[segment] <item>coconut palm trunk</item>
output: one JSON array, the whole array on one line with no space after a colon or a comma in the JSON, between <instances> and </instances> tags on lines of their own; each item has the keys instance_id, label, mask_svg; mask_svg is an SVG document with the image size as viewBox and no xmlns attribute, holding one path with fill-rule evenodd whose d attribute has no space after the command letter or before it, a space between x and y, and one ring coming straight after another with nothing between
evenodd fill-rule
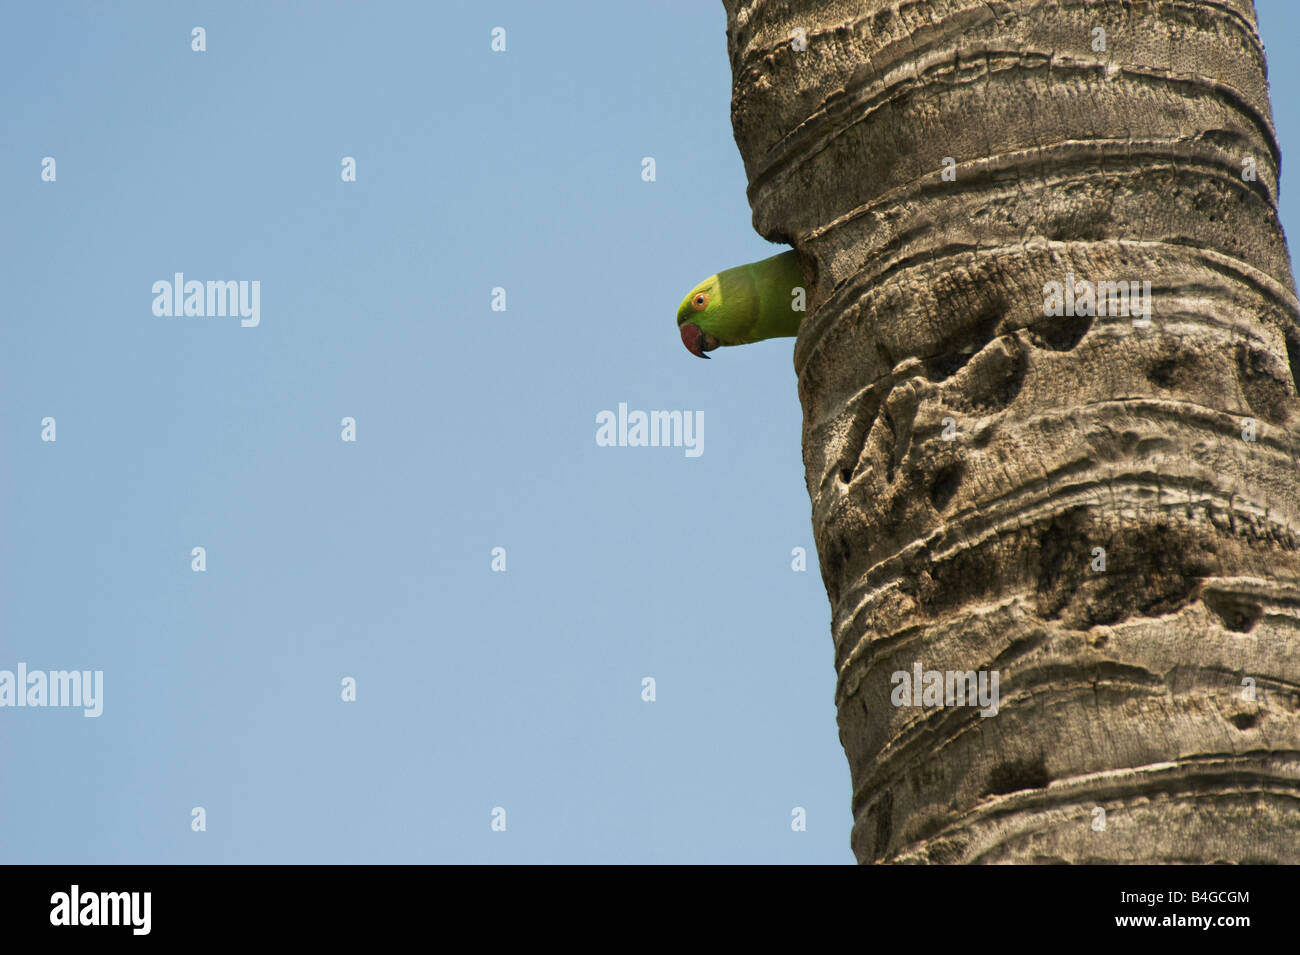
<instances>
[{"instance_id":1,"label":"coconut palm trunk","mask_svg":"<svg viewBox=\"0 0 1300 955\"><path fill-rule=\"evenodd\" d=\"M839 731L852 771L853 850L861 862L1300 862L1300 405L1300 336L1295 288L1277 208L1279 157L1269 106L1264 53L1250 0L808 0L725 0L733 81L732 115L757 231L800 251L813 303L795 346L807 487L832 622ZM996 715L960 695L979 674L999 677Z\"/></svg>"}]
</instances>

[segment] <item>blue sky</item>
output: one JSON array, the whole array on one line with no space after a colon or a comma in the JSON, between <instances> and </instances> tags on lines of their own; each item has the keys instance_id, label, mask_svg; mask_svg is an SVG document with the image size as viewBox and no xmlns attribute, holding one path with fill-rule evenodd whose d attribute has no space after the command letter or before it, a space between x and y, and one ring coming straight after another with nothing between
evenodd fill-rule
<instances>
[{"instance_id":1,"label":"blue sky","mask_svg":"<svg viewBox=\"0 0 1300 955\"><path fill-rule=\"evenodd\" d=\"M0 668L103 670L103 715L89 720L78 709L0 708L0 862L850 862L850 775L837 737L829 611L813 550L790 339L725 351L706 364L685 353L672 322L681 296L708 273L780 251L754 233L729 117L730 77L720 3L325 4L3 4L0 38L0 281ZM179 271L189 279L259 281L261 320L154 316L152 286ZM596 446L596 415L619 406L703 413L704 450ZM1299 222L1285 174L1300 147L1296 58L1274 54L1269 72L1284 159L1283 221ZM1284 53L1300 12L1280 0L1260 0L1261 33ZM356 157L357 182L340 180L342 158ZM794 547L808 549L808 571L791 570ZM494 26L506 28L506 52L489 49ZM192 27L206 29L206 52L191 50ZM191 570L193 547L206 548L206 571ZM55 418L57 441L41 441L43 418ZM806 809L807 831L791 830L793 808ZM492 571L492 548L505 548L506 572ZM343 417L356 420L356 441L341 441ZM341 700L343 678L356 679L356 702ZM56 181L41 181L45 156L56 159ZM493 808L506 809L506 831L492 831ZM656 160L656 181L642 181L645 156ZM642 701L645 676L656 680L656 701ZM490 308L495 287L506 289L506 310ZM206 810L206 830L191 829L193 808Z\"/></svg>"}]
</instances>

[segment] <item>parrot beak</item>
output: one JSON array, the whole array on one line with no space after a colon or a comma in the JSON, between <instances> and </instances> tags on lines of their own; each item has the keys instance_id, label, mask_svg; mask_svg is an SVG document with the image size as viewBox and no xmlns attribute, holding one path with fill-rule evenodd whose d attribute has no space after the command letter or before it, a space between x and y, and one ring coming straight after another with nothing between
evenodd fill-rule
<instances>
[{"instance_id":1,"label":"parrot beak","mask_svg":"<svg viewBox=\"0 0 1300 955\"><path fill-rule=\"evenodd\" d=\"M687 322L680 326L680 335L687 350L698 357L707 359L711 356L704 353L719 346L716 339L704 332L694 323Z\"/></svg>"}]
</instances>

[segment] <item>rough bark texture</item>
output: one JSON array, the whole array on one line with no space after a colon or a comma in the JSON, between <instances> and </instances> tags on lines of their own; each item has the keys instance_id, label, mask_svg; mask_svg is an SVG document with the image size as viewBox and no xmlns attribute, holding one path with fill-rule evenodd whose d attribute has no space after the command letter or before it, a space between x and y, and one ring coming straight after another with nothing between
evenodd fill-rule
<instances>
[{"instance_id":1,"label":"rough bark texture","mask_svg":"<svg viewBox=\"0 0 1300 955\"><path fill-rule=\"evenodd\" d=\"M1255 13L1249 0L1062 2L982 0L725 0L734 83L732 113L758 232L801 251L814 303L796 345L806 476L824 581L832 606L839 724L853 779L853 849L861 862L1300 862L1300 515L1297 299L1276 207L1279 163ZM921 662L926 670L999 671L1001 712L984 719L975 708L893 706L891 674ZM1077 280L1151 282L1152 324L1141 329L1125 316L1045 317L1045 283ZM1106 548L1106 571L1093 570L1095 547ZM956 181L943 180L944 157L953 157ZM1244 159L1253 157L1257 179L1243 179Z\"/></svg>"}]
</instances>

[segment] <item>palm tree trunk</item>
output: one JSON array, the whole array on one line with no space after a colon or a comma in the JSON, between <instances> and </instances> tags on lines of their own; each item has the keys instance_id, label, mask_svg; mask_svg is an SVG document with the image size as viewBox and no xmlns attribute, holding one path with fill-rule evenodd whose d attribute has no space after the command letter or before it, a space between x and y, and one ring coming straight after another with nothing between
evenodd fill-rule
<instances>
[{"instance_id":1,"label":"palm tree trunk","mask_svg":"<svg viewBox=\"0 0 1300 955\"><path fill-rule=\"evenodd\" d=\"M1260 41L1251 0L856 0L725 0L733 78L732 116L759 233L795 245L807 267L813 306L795 345L806 477L824 583L832 605L839 728L853 777L853 848L860 862L1300 862L1300 470L1297 297L1276 207L1279 164ZM896 705L894 675L922 670L997 672L1001 702L995 717L970 706ZM1090 314L1081 282L1150 283L1150 324L1123 312L1104 285L1105 314ZM1074 316L1051 314L1052 282L1079 294Z\"/></svg>"}]
</instances>

